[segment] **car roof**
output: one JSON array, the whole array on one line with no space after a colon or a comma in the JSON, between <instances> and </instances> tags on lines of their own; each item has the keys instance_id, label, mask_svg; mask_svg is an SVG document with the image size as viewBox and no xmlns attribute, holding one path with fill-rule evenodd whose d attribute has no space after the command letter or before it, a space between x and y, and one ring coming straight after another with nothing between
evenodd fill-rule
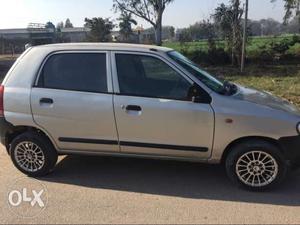
<instances>
[{"instance_id":1,"label":"car roof","mask_svg":"<svg viewBox=\"0 0 300 225\"><path fill-rule=\"evenodd\" d=\"M44 45L33 47L36 48L45 48L49 51L66 50L106 50L127 51L140 51L145 52L154 51L165 52L172 51L172 49L164 47L160 47L153 45L132 44L116 43L64 43L62 44L54 44Z\"/></svg>"}]
</instances>

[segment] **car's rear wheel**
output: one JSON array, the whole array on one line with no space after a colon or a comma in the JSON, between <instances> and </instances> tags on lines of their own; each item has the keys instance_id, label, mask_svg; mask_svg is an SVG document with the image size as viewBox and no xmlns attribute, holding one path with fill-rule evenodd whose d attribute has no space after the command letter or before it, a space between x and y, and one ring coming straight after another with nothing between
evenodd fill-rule
<instances>
[{"instance_id":1,"label":"car's rear wheel","mask_svg":"<svg viewBox=\"0 0 300 225\"><path fill-rule=\"evenodd\" d=\"M234 146L231 151L227 157L226 162L226 170L229 177L232 181L240 186L244 187L251 190L259 191L275 187L283 181L287 174L288 166L282 154L278 148L274 145L270 143L264 141L258 140L252 140L254 141L245 142Z\"/></svg>"},{"instance_id":2,"label":"car's rear wheel","mask_svg":"<svg viewBox=\"0 0 300 225\"><path fill-rule=\"evenodd\" d=\"M14 164L20 171L29 176L34 177L39 177L44 176L51 172L54 168L56 164L58 156L56 151L53 146L51 142L45 137L43 135L36 132L27 132L16 137L12 142L10 148L10 155L12 160Z\"/></svg>"}]
</instances>

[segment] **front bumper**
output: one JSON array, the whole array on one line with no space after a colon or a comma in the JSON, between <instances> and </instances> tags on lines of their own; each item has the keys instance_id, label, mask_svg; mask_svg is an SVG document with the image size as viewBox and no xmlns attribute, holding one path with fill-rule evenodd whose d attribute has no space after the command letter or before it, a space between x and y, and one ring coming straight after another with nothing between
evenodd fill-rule
<instances>
[{"instance_id":1,"label":"front bumper","mask_svg":"<svg viewBox=\"0 0 300 225\"><path fill-rule=\"evenodd\" d=\"M283 137L279 139L279 143L281 146L283 150L284 155L287 160L290 161L293 166L300 166L300 135L296 136L286 137Z\"/></svg>"}]
</instances>

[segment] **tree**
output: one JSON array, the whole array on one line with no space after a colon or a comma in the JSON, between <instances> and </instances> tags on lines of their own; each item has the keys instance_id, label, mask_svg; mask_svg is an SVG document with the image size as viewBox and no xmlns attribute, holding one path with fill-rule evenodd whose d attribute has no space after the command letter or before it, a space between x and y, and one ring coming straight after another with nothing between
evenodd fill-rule
<instances>
[{"instance_id":1,"label":"tree","mask_svg":"<svg viewBox=\"0 0 300 225\"><path fill-rule=\"evenodd\" d=\"M61 30L63 27L64 29L64 23L62 21L58 23L56 27L56 29Z\"/></svg>"},{"instance_id":2,"label":"tree","mask_svg":"<svg viewBox=\"0 0 300 225\"><path fill-rule=\"evenodd\" d=\"M284 0L285 4L285 8L286 12L284 18L284 23L287 24L291 18L295 15L297 16L300 15L300 0ZM271 0L271 2L274 2L278 0L276 0ZM300 16L299 18L299 24L300 22Z\"/></svg>"},{"instance_id":3,"label":"tree","mask_svg":"<svg viewBox=\"0 0 300 225\"><path fill-rule=\"evenodd\" d=\"M67 28L73 28L73 24L71 22L69 18L67 18L65 22L65 23L64 27Z\"/></svg>"},{"instance_id":4,"label":"tree","mask_svg":"<svg viewBox=\"0 0 300 225\"><path fill-rule=\"evenodd\" d=\"M244 72L245 65L246 51L246 46L248 31L247 33L248 27L248 18L249 4L249 0L246 0L245 13L244 25L243 32L243 39L242 50L241 67L241 72Z\"/></svg>"},{"instance_id":5,"label":"tree","mask_svg":"<svg viewBox=\"0 0 300 225\"><path fill-rule=\"evenodd\" d=\"M96 17L91 19L85 18L85 27L87 27L91 29L88 39L93 42L108 42L112 40L111 33L111 32L115 26L112 21L111 22L109 18L104 19L100 17L96 18Z\"/></svg>"},{"instance_id":6,"label":"tree","mask_svg":"<svg viewBox=\"0 0 300 225\"><path fill-rule=\"evenodd\" d=\"M123 12L125 11L145 20L146 21L152 25L155 30L155 34L156 44L160 46L161 44L162 46L162 26L163 14L168 4L169 4L175 0L113 0L114 4L113 3L113 8L117 11Z\"/></svg>"},{"instance_id":7,"label":"tree","mask_svg":"<svg viewBox=\"0 0 300 225\"><path fill-rule=\"evenodd\" d=\"M260 20L261 30L261 32L262 36L273 35L279 35L282 31L282 24L279 22L271 18L267 18L269 19L264 19Z\"/></svg>"},{"instance_id":8,"label":"tree","mask_svg":"<svg viewBox=\"0 0 300 225\"><path fill-rule=\"evenodd\" d=\"M181 45L185 45L187 41L188 42L191 42L192 40L191 32L190 29L186 28L181 30L180 31L178 39Z\"/></svg>"},{"instance_id":9,"label":"tree","mask_svg":"<svg viewBox=\"0 0 300 225\"><path fill-rule=\"evenodd\" d=\"M50 21L46 23L45 28L50 29L54 29L55 31L55 25L51 22Z\"/></svg>"},{"instance_id":10,"label":"tree","mask_svg":"<svg viewBox=\"0 0 300 225\"><path fill-rule=\"evenodd\" d=\"M300 27L299 23L300 19L300 14L297 16L293 18L295 19L293 19L283 28L285 32L290 33L299 33L300 31Z\"/></svg>"},{"instance_id":11,"label":"tree","mask_svg":"<svg viewBox=\"0 0 300 225\"><path fill-rule=\"evenodd\" d=\"M189 29L193 40L199 40L204 39L215 38L216 34L215 33L215 29L213 24L208 20L202 20L204 21L197 22L189 27L188 29Z\"/></svg>"},{"instance_id":12,"label":"tree","mask_svg":"<svg viewBox=\"0 0 300 225\"><path fill-rule=\"evenodd\" d=\"M130 37L133 33L132 28L132 24L137 25L137 21L132 18L132 13L129 13L125 11L123 11L118 19L120 21L119 23L120 33L123 37L124 41L129 41Z\"/></svg>"},{"instance_id":13,"label":"tree","mask_svg":"<svg viewBox=\"0 0 300 225\"><path fill-rule=\"evenodd\" d=\"M175 39L175 30L176 32L175 27L171 26L169 29L169 35L173 41L174 37Z\"/></svg>"},{"instance_id":14,"label":"tree","mask_svg":"<svg viewBox=\"0 0 300 225\"><path fill-rule=\"evenodd\" d=\"M235 64L240 64L240 62L242 50L242 19L243 11L240 7L240 0L231 0L231 5L227 6L225 4L221 4L217 9L216 7L215 13L213 16L215 22L218 26L227 44L228 49L231 49L231 55L232 63Z\"/></svg>"}]
</instances>

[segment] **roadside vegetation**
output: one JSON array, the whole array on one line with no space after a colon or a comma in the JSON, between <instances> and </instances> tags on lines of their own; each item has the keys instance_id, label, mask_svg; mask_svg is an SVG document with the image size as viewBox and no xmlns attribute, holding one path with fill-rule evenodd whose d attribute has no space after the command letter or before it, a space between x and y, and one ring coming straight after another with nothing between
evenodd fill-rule
<instances>
[{"instance_id":1,"label":"roadside vegetation","mask_svg":"<svg viewBox=\"0 0 300 225\"><path fill-rule=\"evenodd\" d=\"M267 76L256 77L258 76L230 76L226 77L228 80L245 86L254 88L267 91L272 93L289 101L300 107L300 81L299 77L300 75L297 76L287 76L283 77L273 76L265 77Z\"/></svg>"},{"instance_id":2,"label":"roadside vegetation","mask_svg":"<svg viewBox=\"0 0 300 225\"><path fill-rule=\"evenodd\" d=\"M247 50L246 48L247 55L246 59L248 63L265 64L265 63L272 64L291 64L293 63L298 64L300 61L300 35L282 35L280 36L256 37L250 37L248 41ZM199 64L206 65L225 65L232 64L231 55L226 43L224 40L213 40L213 44L210 40L200 40L202 41L188 42L168 42L164 43L164 46L174 49L184 54L194 61Z\"/></svg>"},{"instance_id":3,"label":"roadside vegetation","mask_svg":"<svg viewBox=\"0 0 300 225\"><path fill-rule=\"evenodd\" d=\"M240 73L239 69L231 66L214 66L204 67L204 69L208 71L212 74L220 78L249 87L270 92L277 96L281 97L295 104L300 108L300 65L263 65L265 66L249 65L243 74Z\"/></svg>"}]
</instances>

